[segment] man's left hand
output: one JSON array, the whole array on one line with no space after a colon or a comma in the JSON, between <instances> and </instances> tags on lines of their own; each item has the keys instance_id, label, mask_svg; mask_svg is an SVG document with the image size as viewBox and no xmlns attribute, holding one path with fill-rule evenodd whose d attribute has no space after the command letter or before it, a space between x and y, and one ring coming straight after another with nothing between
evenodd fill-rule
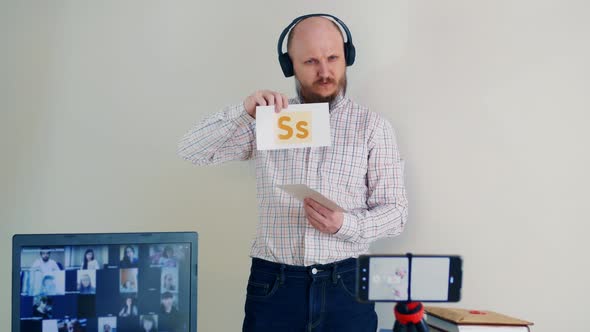
<instances>
[{"instance_id":1,"label":"man's left hand","mask_svg":"<svg viewBox=\"0 0 590 332\"><path fill-rule=\"evenodd\" d=\"M309 197L304 200L304 207L307 220L313 227L323 233L330 234L334 234L338 232L343 224L344 216L343 212L332 211Z\"/></svg>"}]
</instances>

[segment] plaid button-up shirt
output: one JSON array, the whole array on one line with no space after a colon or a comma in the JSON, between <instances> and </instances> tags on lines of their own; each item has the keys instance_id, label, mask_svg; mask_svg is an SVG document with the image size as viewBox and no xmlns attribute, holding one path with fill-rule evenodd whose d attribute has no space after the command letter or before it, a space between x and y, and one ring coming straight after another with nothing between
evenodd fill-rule
<instances>
[{"instance_id":1,"label":"plaid button-up shirt","mask_svg":"<svg viewBox=\"0 0 590 332\"><path fill-rule=\"evenodd\" d=\"M197 165L211 165L233 160L256 160L257 195L259 206L259 221L251 251L251 256L283 264L300 265L326 264L367 253L371 242L379 238L396 236L402 232L407 219L407 202L400 157L392 127L384 118L340 95L330 106L331 146L325 147L273 150L260 151L256 149L255 119L246 112L243 104L229 107L205 119L189 131L179 142L178 155ZM337 233L331 235L319 232L306 219L303 204L276 187L283 184L305 184L323 194L345 209L343 225ZM299 99L291 99L290 104L299 103Z\"/></svg>"}]
</instances>

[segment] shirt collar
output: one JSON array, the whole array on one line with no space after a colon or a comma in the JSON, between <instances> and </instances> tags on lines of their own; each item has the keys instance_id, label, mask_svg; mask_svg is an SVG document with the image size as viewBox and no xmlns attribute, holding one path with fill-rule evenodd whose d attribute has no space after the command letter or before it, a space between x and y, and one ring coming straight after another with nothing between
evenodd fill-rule
<instances>
[{"instance_id":1,"label":"shirt collar","mask_svg":"<svg viewBox=\"0 0 590 332\"><path fill-rule=\"evenodd\" d=\"M330 113L334 110L341 107L343 104L346 98L344 96L342 92L340 92L336 97L329 105L329 109Z\"/></svg>"}]
</instances>

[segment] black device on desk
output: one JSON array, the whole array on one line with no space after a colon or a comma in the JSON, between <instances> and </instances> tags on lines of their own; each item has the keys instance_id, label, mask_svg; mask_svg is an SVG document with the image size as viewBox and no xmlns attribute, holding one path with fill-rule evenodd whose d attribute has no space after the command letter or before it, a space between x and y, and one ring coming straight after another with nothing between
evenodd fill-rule
<instances>
[{"instance_id":1,"label":"black device on desk","mask_svg":"<svg viewBox=\"0 0 590 332\"><path fill-rule=\"evenodd\" d=\"M431 302L459 302L462 280L462 260L460 256L424 255L409 255L360 255L358 262L357 295L359 300L363 302L408 302L412 301Z\"/></svg>"},{"instance_id":2,"label":"black device on desk","mask_svg":"<svg viewBox=\"0 0 590 332\"><path fill-rule=\"evenodd\" d=\"M392 332L428 332L429 328L424 320L424 308L421 302L458 302L460 298L460 293L462 281L462 260L459 256L423 255L405 254L407 255L363 255L359 257L357 272L357 298L363 302L397 302L394 312L396 319Z\"/></svg>"},{"instance_id":3,"label":"black device on desk","mask_svg":"<svg viewBox=\"0 0 590 332\"><path fill-rule=\"evenodd\" d=\"M162 332L197 332L197 279L198 235L194 232L154 232L150 233L55 234L15 235L13 241L12 316L12 332L90 332L156 330Z\"/></svg>"}]
</instances>

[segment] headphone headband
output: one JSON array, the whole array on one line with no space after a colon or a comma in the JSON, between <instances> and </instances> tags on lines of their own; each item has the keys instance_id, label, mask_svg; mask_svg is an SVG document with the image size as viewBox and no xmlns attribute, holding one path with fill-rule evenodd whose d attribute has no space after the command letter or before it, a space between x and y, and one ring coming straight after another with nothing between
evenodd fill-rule
<instances>
[{"instance_id":1,"label":"headphone headband","mask_svg":"<svg viewBox=\"0 0 590 332\"><path fill-rule=\"evenodd\" d=\"M339 25L344 31L346 35L346 42L344 42L344 49L346 65L350 66L354 63L356 54L355 48L352 41L352 37L350 31L344 22L335 16L329 14L317 13L315 14L309 14L297 17L283 30L279 38L277 49L279 61L280 64L285 77L289 77L294 75L293 64L287 52L283 53L282 49L284 40L288 33L302 20L312 17L329 17Z\"/></svg>"}]
</instances>

